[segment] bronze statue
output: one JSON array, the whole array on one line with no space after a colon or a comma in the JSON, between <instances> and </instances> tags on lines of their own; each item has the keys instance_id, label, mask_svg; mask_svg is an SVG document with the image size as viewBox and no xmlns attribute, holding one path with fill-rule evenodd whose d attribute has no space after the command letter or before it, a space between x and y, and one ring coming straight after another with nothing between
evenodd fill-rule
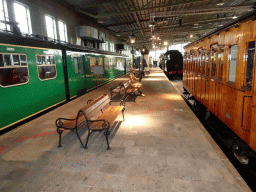
<instances>
[{"instance_id":1,"label":"bronze statue","mask_svg":"<svg viewBox=\"0 0 256 192\"><path fill-rule=\"evenodd\" d=\"M134 88L138 88L138 93L139 91L140 95L144 97L146 95L143 94L141 88L142 90L142 85L137 79L135 76L135 70L136 69L132 68L130 70L130 75L129 75L131 82L131 86Z\"/></svg>"}]
</instances>

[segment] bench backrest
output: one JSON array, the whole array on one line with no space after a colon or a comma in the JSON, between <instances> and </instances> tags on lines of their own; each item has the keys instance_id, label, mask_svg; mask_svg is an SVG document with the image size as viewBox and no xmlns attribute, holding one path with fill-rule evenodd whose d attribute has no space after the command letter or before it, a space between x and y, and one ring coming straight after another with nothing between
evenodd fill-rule
<instances>
[{"instance_id":1,"label":"bench backrest","mask_svg":"<svg viewBox=\"0 0 256 192\"><path fill-rule=\"evenodd\" d=\"M108 104L109 104L110 100L109 96L105 94L103 95L102 95L97 98L87 105L80 110L81 111L83 111L83 113L85 116L85 118L89 119L91 118L102 109Z\"/></svg>"}]
</instances>

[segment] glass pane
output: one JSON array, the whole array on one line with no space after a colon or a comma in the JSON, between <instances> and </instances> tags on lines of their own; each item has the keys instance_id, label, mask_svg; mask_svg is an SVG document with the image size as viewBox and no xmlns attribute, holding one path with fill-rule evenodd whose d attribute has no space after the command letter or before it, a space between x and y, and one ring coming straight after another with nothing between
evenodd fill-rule
<instances>
[{"instance_id":1,"label":"glass pane","mask_svg":"<svg viewBox=\"0 0 256 192\"><path fill-rule=\"evenodd\" d=\"M46 16L45 15L46 26L47 32L47 36L53 39L57 38L56 37L55 21L52 17Z\"/></svg>"},{"instance_id":2,"label":"glass pane","mask_svg":"<svg viewBox=\"0 0 256 192\"><path fill-rule=\"evenodd\" d=\"M230 61L229 66L229 81L234 82L235 82L236 74L236 70L237 54L237 45L234 45L230 47L230 53L229 57Z\"/></svg>"},{"instance_id":3,"label":"glass pane","mask_svg":"<svg viewBox=\"0 0 256 192\"><path fill-rule=\"evenodd\" d=\"M26 66L27 64L27 60L26 55L20 55L20 61L22 66Z\"/></svg>"},{"instance_id":4,"label":"glass pane","mask_svg":"<svg viewBox=\"0 0 256 192\"><path fill-rule=\"evenodd\" d=\"M0 54L0 67L4 67L3 56L4 55Z\"/></svg>"},{"instance_id":5,"label":"glass pane","mask_svg":"<svg viewBox=\"0 0 256 192\"><path fill-rule=\"evenodd\" d=\"M46 64L46 60L45 56L41 56L41 60L42 64Z\"/></svg>"},{"instance_id":6,"label":"glass pane","mask_svg":"<svg viewBox=\"0 0 256 192\"><path fill-rule=\"evenodd\" d=\"M253 70L254 58L255 46L255 42L249 42L248 47L247 63L246 76L246 86L249 86L247 87L252 88L252 74Z\"/></svg>"},{"instance_id":7,"label":"glass pane","mask_svg":"<svg viewBox=\"0 0 256 192\"><path fill-rule=\"evenodd\" d=\"M58 22L59 28L59 33L61 42L62 41L66 41L66 24L64 22L60 21Z\"/></svg>"},{"instance_id":8,"label":"glass pane","mask_svg":"<svg viewBox=\"0 0 256 192\"><path fill-rule=\"evenodd\" d=\"M13 65L20 65L19 59L19 55L13 55Z\"/></svg>"},{"instance_id":9,"label":"glass pane","mask_svg":"<svg viewBox=\"0 0 256 192\"><path fill-rule=\"evenodd\" d=\"M51 64L55 64L55 57L53 56L51 56Z\"/></svg>"},{"instance_id":10,"label":"glass pane","mask_svg":"<svg viewBox=\"0 0 256 192\"><path fill-rule=\"evenodd\" d=\"M6 0L0 0L0 20L5 21L9 21L9 18L7 9ZM4 23L0 22L0 29L6 30L10 30L10 25L8 25Z\"/></svg>"},{"instance_id":11,"label":"glass pane","mask_svg":"<svg viewBox=\"0 0 256 192\"><path fill-rule=\"evenodd\" d=\"M216 69L217 63L218 53L217 49L212 49L212 72L211 76L214 77L216 73Z\"/></svg>"},{"instance_id":12,"label":"glass pane","mask_svg":"<svg viewBox=\"0 0 256 192\"><path fill-rule=\"evenodd\" d=\"M11 56L9 55L4 55L4 65L7 66L11 66Z\"/></svg>"},{"instance_id":13,"label":"glass pane","mask_svg":"<svg viewBox=\"0 0 256 192\"><path fill-rule=\"evenodd\" d=\"M9 86L24 83L28 82L29 78L28 72L28 68L26 67L19 67L17 68L0 68L0 85L3 86Z\"/></svg>"},{"instance_id":14,"label":"glass pane","mask_svg":"<svg viewBox=\"0 0 256 192\"><path fill-rule=\"evenodd\" d=\"M218 79L222 80L223 69L224 57L224 47L222 47L220 48L219 59L219 75Z\"/></svg>"},{"instance_id":15,"label":"glass pane","mask_svg":"<svg viewBox=\"0 0 256 192\"><path fill-rule=\"evenodd\" d=\"M41 56L37 56L36 59L37 59L37 63L38 65L42 64L42 57Z\"/></svg>"},{"instance_id":16,"label":"glass pane","mask_svg":"<svg viewBox=\"0 0 256 192\"><path fill-rule=\"evenodd\" d=\"M39 77L42 81L43 80L51 79L56 77L56 66L38 66L38 69Z\"/></svg>"},{"instance_id":17,"label":"glass pane","mask_svg":"<svg viewBox=\"0 0 256 192\"><path fill-rule=\"evenodd\" d=\"M46 56L46 64L51 64L51 56Z\"/></svg>"},{"instance_id":18,"label":"glass pane","mask_svg":"<svg viewBox=\"0 0 256 192\"><path fill-rule=\"evenodd\" d=\"M205 59L206 71L206 76L210 75L210 67L209 56L208 51L205 55Z\"/></svg>"},{"instance_id":19,"label":"glass pane","mask_svg":"<svg viewBox=\"0 0 256 192\"><path fill-rule=\"evenodd\" d=\"M205 76L205 57L204 53L203 53L201 61L201 63L202 67L201 65L202 70L201 72L203 76L204 74Z\"/></svg>"},{"instance_id":20,"label":"glass pane","mask_svg":"<svg viewBox=\"0 0 256 192\"><path fill-rule=\"evenodd\" d=\"M18 23L19 23L18 25L20 29L21 32L25 33L29 33L29 27L27 11L28 8L20 4L16 3L14 3L15 18Z\"/></svg>"},{"instance_id":21,"label":"glass pane","mask_svg":"<svg viewBox=\"0 0 256 192\"><path fill-rule=\"evenodd\" d=\"M74 65L75 73L78 74L78 58L76 57L74 57L73 60Z\"/></svg>"},{"instance_id":22,"label":"glass pane","mask_svg":"<svg viewBox=\"0 0 256 192\"><path fill-rule=\"evenodd\" d=\"M81 57L79 58L78 59L78 69L80 74L84 74L84 69L83 58Z\"/></svg>"}]
</instances>

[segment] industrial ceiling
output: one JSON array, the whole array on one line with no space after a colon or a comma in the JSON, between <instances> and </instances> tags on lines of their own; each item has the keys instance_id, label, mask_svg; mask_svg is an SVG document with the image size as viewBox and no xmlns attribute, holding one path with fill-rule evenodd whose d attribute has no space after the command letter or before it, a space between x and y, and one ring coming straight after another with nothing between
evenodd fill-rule
<instances>
[{"instance_id":1,"label":"industrial ceiling","mask_svg":"<svg viewBox=\"0 0 256 192\"><path fill-rule=\"evenodd\" d=\"M255 0L63 0L67 6L94 19L100 26L113 32L116 36L124 41L129 42L129 38L133 32L136 38L135 48L140 48L145 45L151 51L154 43L156 49L164 46L164 42L168 42L168 45L176 43L184 43L196 40L206 34L209 33L243 15L253 10L253 6L255 5Z\"/></svg>"}]
</instances>

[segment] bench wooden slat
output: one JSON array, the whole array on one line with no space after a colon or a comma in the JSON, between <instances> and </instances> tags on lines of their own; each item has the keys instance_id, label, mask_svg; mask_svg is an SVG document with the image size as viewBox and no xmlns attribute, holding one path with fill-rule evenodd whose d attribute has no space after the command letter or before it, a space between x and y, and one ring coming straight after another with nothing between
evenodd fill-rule
<instances>
[{"instance_id":1,"label":"bench wooden slat","mask_svg":"<svg viewBox=\"0 0 256 192\"><path fill-rule=\"evenodd\" d=\"M103 98L104 98L104 95L102 95L100 96L84 107L83 106L82 110L85 111L87 110L87 114L89 114L90 111L86 109L89 109L91 107L93 111L94 107L93 109L92 106L93 106ZM63 122L63 126L66 128L74 128L76 125L76 120L64 120ZM78 121L77 125L81 124L84 120L85 122L85 117L82 115L81 115L78 120ZM77 114L74 114L74 115L68 118L69 119L75 119L77 118ZM107 96L106 99L107 101Z\"/></svg>"},{"instance_id":2,"label":"bench wooden slat","mask_svg":"<svg viewBox=\"0 0 256 192\"><path fill-rule=\"evenodd\" d=\"M121 112L124 107L122 106L109 106L97 119L97 120L101 120L103 119L109 122L110 124L110 125L114 122L116 118ZM90 128L93 129L101 129L102 127L103 122L94 122L90 124Z\"/></svg>"}]
</instances>

